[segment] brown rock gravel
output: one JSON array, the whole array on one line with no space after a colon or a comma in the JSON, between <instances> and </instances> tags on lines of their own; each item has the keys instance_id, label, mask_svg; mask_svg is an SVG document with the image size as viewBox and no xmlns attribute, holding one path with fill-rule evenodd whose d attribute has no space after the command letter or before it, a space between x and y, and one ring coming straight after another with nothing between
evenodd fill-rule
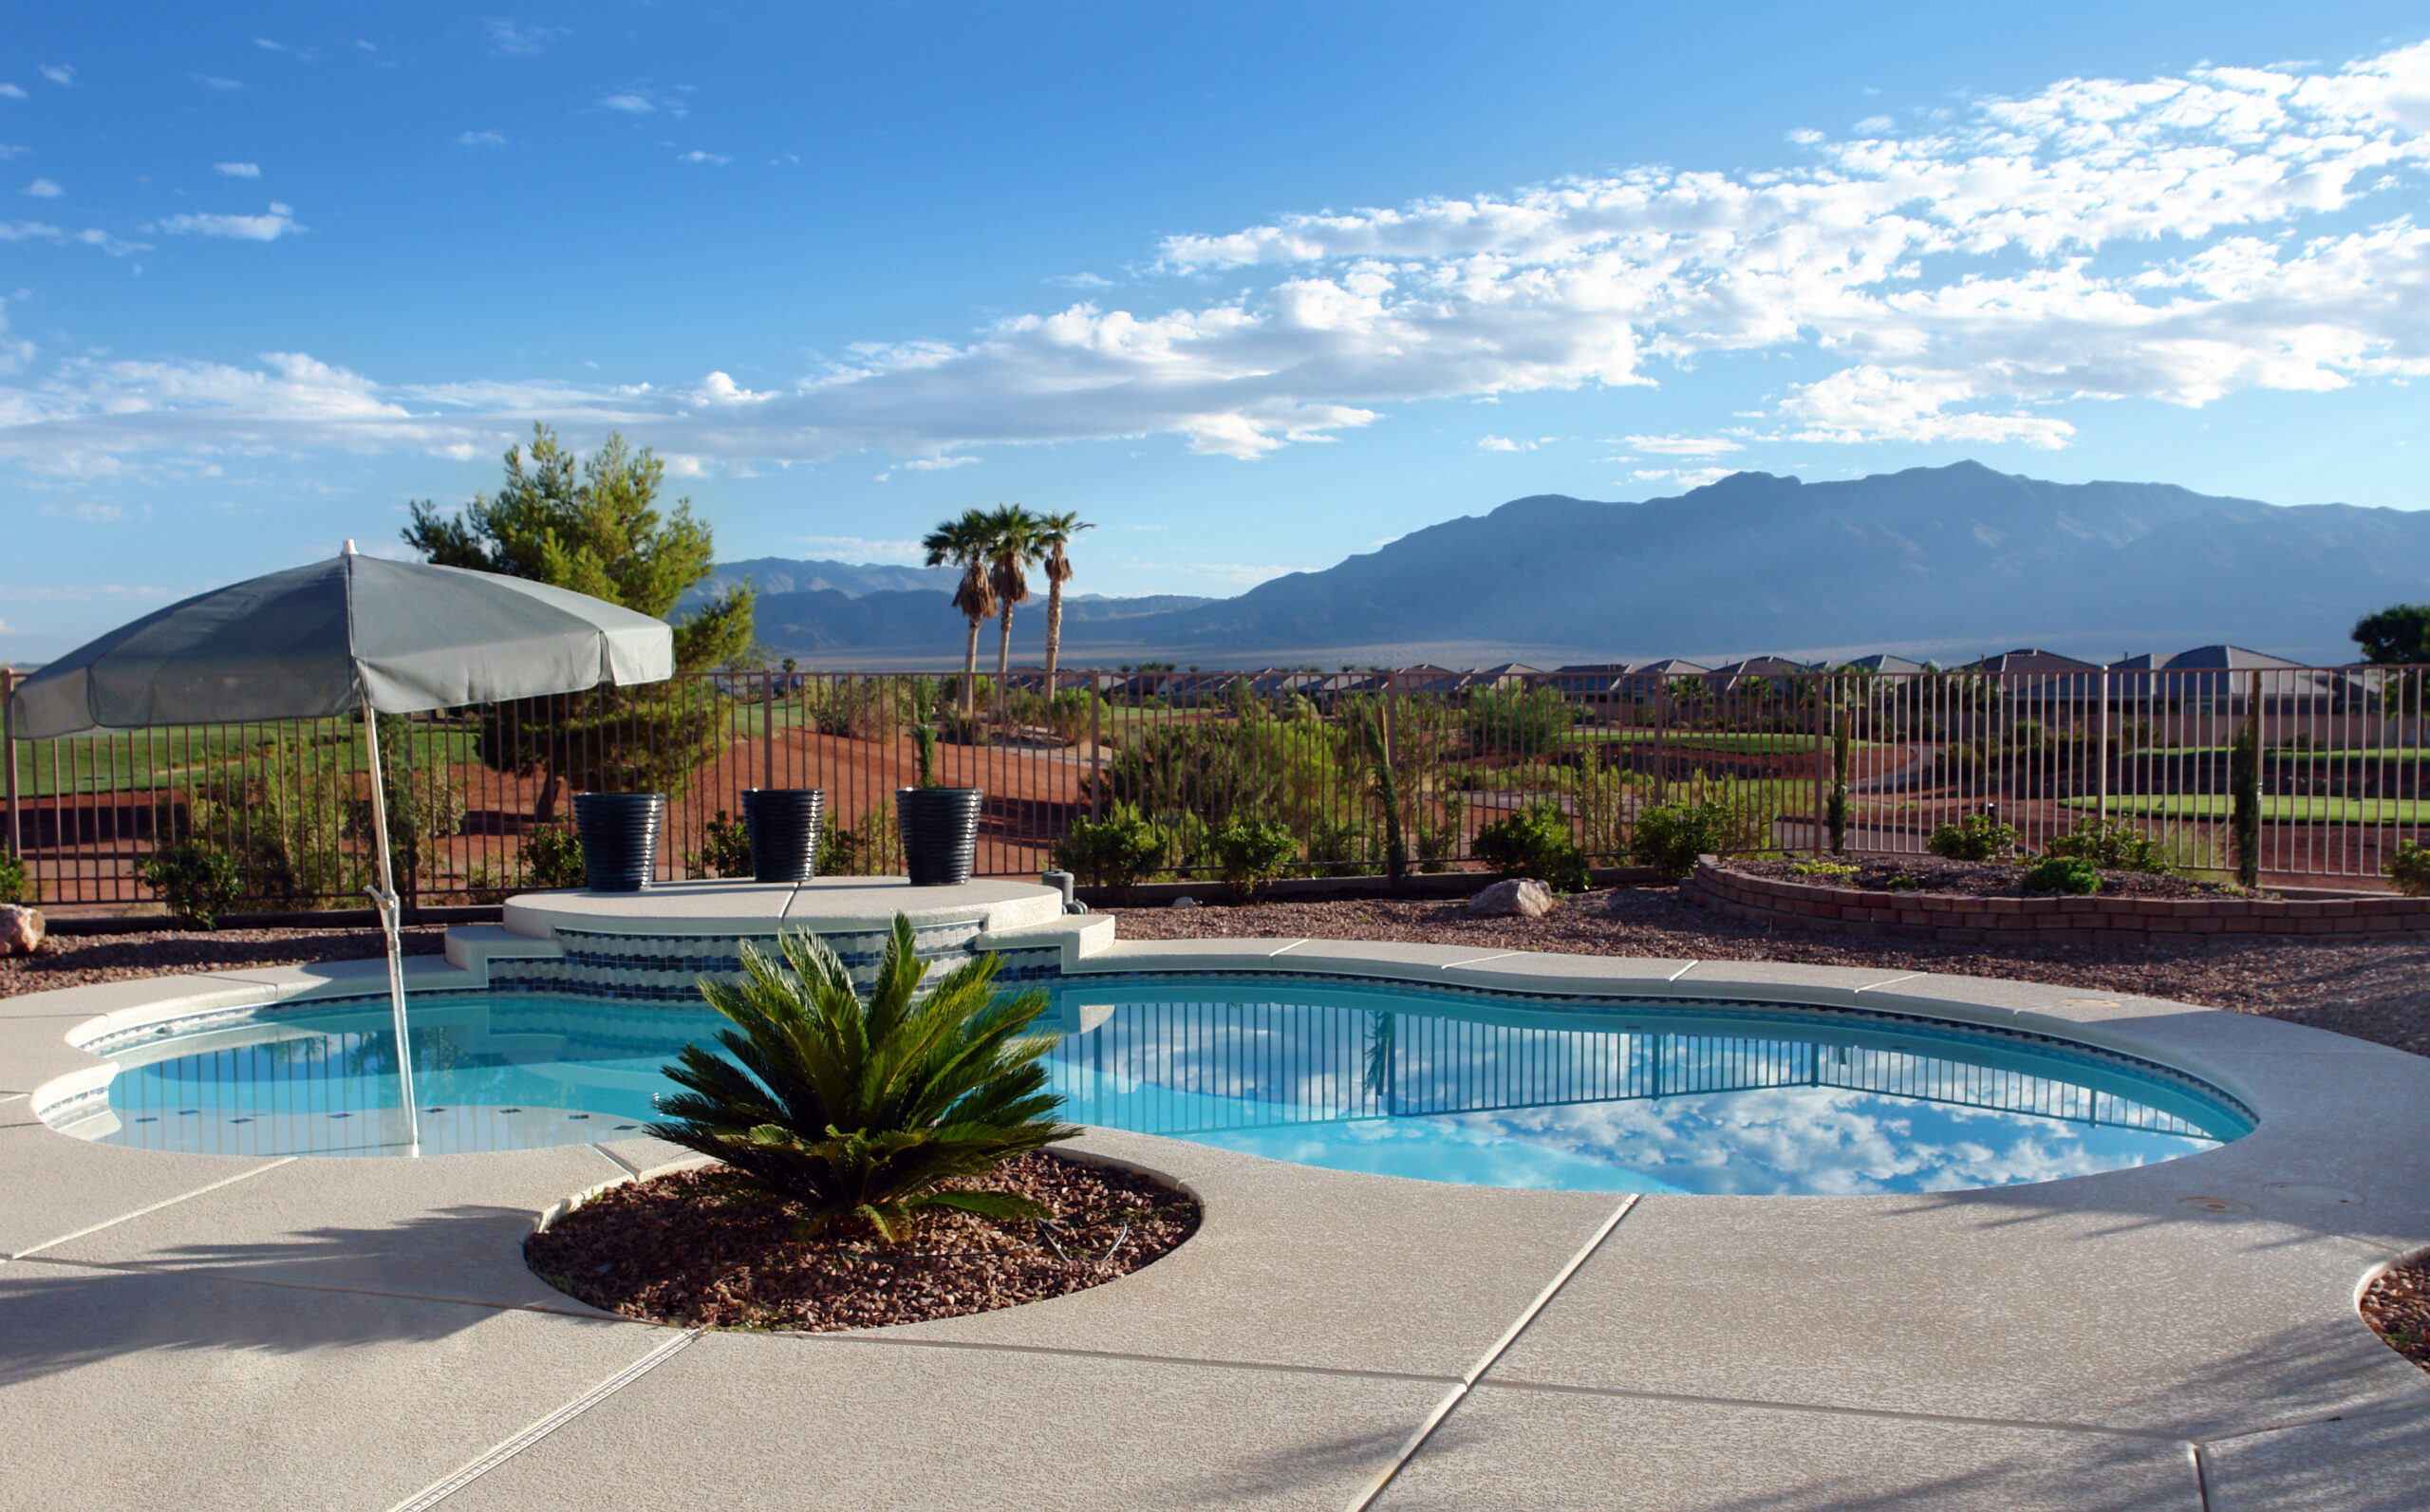
<instances>
[{"instance_id":1,"label":"brown rock gravel","mask_svg":"<svg viewBox=\"0 0 2430 1512\"><path fill-rule=\"evenodd\" d=\"M1154 1261L1187 1239L1199 1223L1199 1205L1185 1194L1137 1173L1039 1153L1016 1157L972 1186L1027 1196L1055 1214L1052 1230L944 1211L929 1214L901 1243L888 1244L866 1234L796 1241L789 1209L729 1197L715 1167L612 1186L525 1243L526 1261L540 1279L588 1303L623 1316L685 1326L747 1327L816 1332L915 1322L988 1311L1098 1286Z\"/></svg>"},{"instance_id":2,"label":"brown rock gravel","mask_svg":"<svg viewBox=\"0 0 2430 1512\"><path fill-rule=\"evenodd\" d=\"M2185 944L1992 947L1876 939L1769 927L1720 916L1683 901L1673 887L1616 888L1564 899L1553 912L1539 919L1470 917L1459 900L1330 900L1182 909L1117 908L1118 937L1131 940L1226 937L1297 937L1449 943L1485 948L1714 961L1766 961L1981 976L2171 999L2270 1017L2365 1038L2418 1054L2430 1054L2430 943L2315 943L2289 938L2190 940Z\"/></svg>"},{"instance_id":3,"label":"brown rock gravel","mask_svg":"<svg viewBox=\"0 0 2430 1512\"><path fill-rule=\"evenodd\" d=\"M138 933L77 935L50 934L33 955L0 959L0 998L120 980L381 957L385 949L378 929L227 929L212 932L165 929ZM443 927L429 926L402 930L402 944L407 955L437 955L443 949Z\"/></svg>"},{"instance_id":4,"label":"brown rock gravel","mask_svg":"<svg viewBox=\"0 0 2430 1512\"><path fill-rule=\"evenodd\" d=\"M2426 1371L2430 1371L2430 1256L2383 1273L2366 1290L2361 1304L2365 1320L2391 1347Z\"/></svg>"}]
</instances>

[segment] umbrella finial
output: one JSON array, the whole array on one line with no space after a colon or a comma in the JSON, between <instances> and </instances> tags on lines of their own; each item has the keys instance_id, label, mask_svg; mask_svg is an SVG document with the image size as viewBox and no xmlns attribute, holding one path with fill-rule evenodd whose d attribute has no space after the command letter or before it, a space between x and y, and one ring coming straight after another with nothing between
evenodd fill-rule
<instances>
[{"instance_id":1,"label":"umbrella finial","mask_svg":"<svg viewBox=\"0 0 2430 1512\"><path fill-rule=\"evenodd\" d=\"M343 554L350 556L358 553L355 542L352 538L347 538L344 544Z\"/></svg>"}]
</instances>

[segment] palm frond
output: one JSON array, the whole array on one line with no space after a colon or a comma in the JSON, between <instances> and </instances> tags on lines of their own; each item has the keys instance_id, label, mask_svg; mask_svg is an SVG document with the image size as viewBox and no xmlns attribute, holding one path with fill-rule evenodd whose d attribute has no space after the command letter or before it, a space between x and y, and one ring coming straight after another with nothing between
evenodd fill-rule
<instances>
[{"instance_id":1,"label":"palm frond","mask_svg":"<svg viewBox=\"0 0 2430 1512\"><path fill-rule=\"evenodd\" d=\"M832 946L809 934L785 935L774 956L746 944L740 982L702 981L702 997L732 1026L718 1032L717 1049L686 1044L664 1073L683 1091L662 1098L653 1134L723 1161L745 1185L797 1208L806 1233L841 1222L862 1223L888 1240L907 1230L923 1207L944 1206L994 1216L1029 1216L1017 1200L942 1187L944 1181L983 1175L1003 1160L1071 1137L1079 1130L1054 1118L1061 1104L1042 1062L1057 1038L1034 1032L1049 1002L1044 993L1000 994L995 987L996 959L986 955L958 965L920 995L925 972L908 918L897 916L872 987L862 996Z\"/></svg>"}]
</instances>

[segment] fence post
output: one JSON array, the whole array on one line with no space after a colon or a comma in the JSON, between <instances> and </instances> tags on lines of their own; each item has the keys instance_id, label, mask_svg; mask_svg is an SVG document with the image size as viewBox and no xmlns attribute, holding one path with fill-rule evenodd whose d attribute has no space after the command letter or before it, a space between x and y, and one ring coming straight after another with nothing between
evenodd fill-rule
<instances>
[{"instance_id":1,"label":"fence post","mask_svg":"<svg viewBox=\"0 0 2430 1512\"><path fill-rule=\"evenodd\" d=\"M2098 719L2098 742L2096 750L2097 776L2097 819L2104 827L2108 821L2110 711L2109 675L2105 669L2098 675L2099 714Z\"/></svg>"},{"instance_id":2,"label":"fence post","mask_svg":"<svg viewBox=\"0 0 2430 1512\"><path fill-rule=\"evenodd\" d=\"M1102 820L1102 719L1104 673L1100 670L1093 670L1090 675L1091 703L1091 767L1092 775L1090 803L1091 820L1096 822Z\"/></svg>"},{"instance_id":3,"label":"fence post","mask_svg":"<svg viewBox=\"0 0 2430 1512\"><path fill-rule=\"evenodd\" d=\"M776 786L775 779L774 742L776 688L774 673L763 673L762 788L773 789Z\"/></svg>"},{"instance_id":4,"label":"fence post","mask_svg":"<svg viewBox=\"0 0 2430 1512\"><path fill-rule=\"evenodd\" d=\"M0 666L0 749L5 749L5 790L8 825L7 854L19 859L23 858L18 763L12 722L9 708L12 697L15 675L12 668Z\"/></svg>"},{"instance_id":5,"label":"fence post","mask_svg":"<svg viewBox=\"0 0 2430 1512\"><path fill-rule=\"evenodd\" d=\"M1814 693L1815 788L1814 824L1812 853L1819 860L1828 849L1827 791L1830 775L1829 736L1828 732L1829 707L1835 697L1831 673L1815 674L1809 683Z\"/></svg>"}]
</instances>

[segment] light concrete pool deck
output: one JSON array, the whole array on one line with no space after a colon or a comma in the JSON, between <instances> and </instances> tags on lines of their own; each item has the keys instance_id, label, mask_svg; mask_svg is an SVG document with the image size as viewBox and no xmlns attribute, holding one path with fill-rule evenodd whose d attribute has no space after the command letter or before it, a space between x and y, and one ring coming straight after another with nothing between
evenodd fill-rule
<instances>
[{"instance_id":1,"label":"light concrete pool deck","mask_svg":"<svg viewBox=\"0 0 2430 1512\"><path fill-rule=\"evenodd\" d=\"M837 1335L692 1334L607 1317L531 1278L517 1246L552 1204L668 1163L681 1152L648 1140L413 1160L186 1157L88 1143L47 1127L35 1111L108 1071L79 1046L196 1013L364 992L377 963L176 978L0 999L0 1509L96 1505L208 1508L1753 1508L2417 1509L2430 1503L2430 1378L2371 1335L2354 1304L2375 1270L2430 1242L2430 1060L2333 1035L2178 1003L2006 981L1746 963L1630 961L1318 941L1120 943L1070 920L1067 969L1277 970L1545 991L1842 1002L2040 1029L2156 1058L2217 1083L2259 1115L2253 1134L2194 1158L2047 1184L1916 1197L1639 1197L1465 1187L1303 1167L1150 1136L1095 1129L1081 1148L1174 1176L1205 1201L1203 1231L1163 1261L1112 1285L1040 1304L915 1326ZM484 952L414 964L417 988L477 985Z\"/></svg>"}]
</instances>

